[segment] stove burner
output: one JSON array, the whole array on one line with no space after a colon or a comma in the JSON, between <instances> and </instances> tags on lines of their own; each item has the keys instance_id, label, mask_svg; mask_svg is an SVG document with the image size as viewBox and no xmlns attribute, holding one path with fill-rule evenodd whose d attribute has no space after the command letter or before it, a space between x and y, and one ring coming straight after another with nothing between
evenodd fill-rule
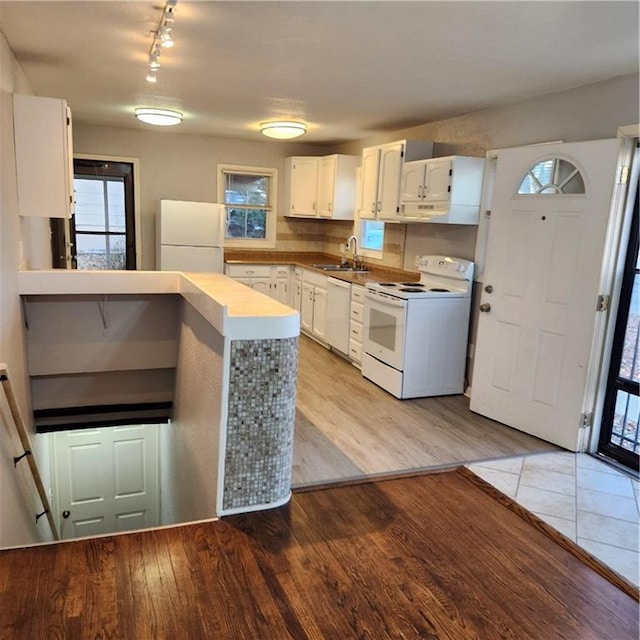
<instances>
[{"instance_id":1,"label":"stove burner","mask_svg":"<svg viewBox=\"0 0 640 640\"><path fill-rule=\"evenodd\" d=\"M396 283L388 282L382 282L377 284L379 285L377 286L386 287L395 287L397 286Z\"/></svg>"},{"instance_id":2,"label":"stove burner","mask_svg":"<svg viewBox=\"0 0 640 640\"><path fill-rule=\"evenodd\" d=\"M444 288L436 288L438 287L429 289L429 291L436 292L448 292L451 290Z\"/></svg>"},{"instance_id":3,"label":"stove burner","mask_svg":"<svg viewBox=\"0 0 640 640\"><path fill-rule=\"evenodd\" d=\"M409 293L413 293L418 292L423 293L426 291L422 288L412 287L403 287L399 289L399 291Z\"/></svg>"},{"instance_id":4,"label":"stove burner","mask_svg":"<svg viewBox=\"0 0 640 640\"><path fill-rule=\"evenodd\" d=\"M400 283L400 286L417 287L424 287L424 284L423 284L419 282L404 282Z\"/></svg>"}]
</instances>

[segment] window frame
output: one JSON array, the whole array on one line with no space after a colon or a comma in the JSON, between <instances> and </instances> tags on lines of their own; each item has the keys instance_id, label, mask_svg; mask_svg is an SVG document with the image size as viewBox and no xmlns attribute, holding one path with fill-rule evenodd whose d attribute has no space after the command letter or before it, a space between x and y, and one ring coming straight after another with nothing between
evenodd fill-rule
<instances>
[{"instance_id":1,"label":"window frame","mask_svg":"<svg viewBox=\"0 0 640 640\"><path fill-rule=\"evenodd\" d=\"M261 167L231 164L217 164L217 201L225 209L225 216L224 247L231 248L276 248L277 217L278 213L277 205L278 201L278 170L271 167ZM265 232L265 238L226 238L227 206L225 202L225 177L227 173L266 176L269 180L268 205L259 208L267 210Z\"/></svg>"}]
</instances>

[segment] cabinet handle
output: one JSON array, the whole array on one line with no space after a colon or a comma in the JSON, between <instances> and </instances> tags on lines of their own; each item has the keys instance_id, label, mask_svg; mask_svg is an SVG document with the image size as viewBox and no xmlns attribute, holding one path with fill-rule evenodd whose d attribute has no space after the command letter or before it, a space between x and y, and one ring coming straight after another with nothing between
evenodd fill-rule
<instances>
[{"instance_id":1,"label":"cabinet handle","mask_svg":"<svg viewBox=\"0 0 640 640\"><path fill-rule=\"evenodd\" d=\"M380 212L381 210L381 201L378 201L377 206L377 212Z\"/></svg>"},{"instance_id":2,"label":"cabinet handle","mask_svg":"<svg viewBox=\"0 0 640 640\"><path fill-rule=\"evenodd\" d=\"M374 214L375 214L376 210L375 209L375 202L373 202L371 206L371 213Z\"/></svg>"},{"instance_id":3,"label":"cabinet handle","mask_svg":"<svg viewBox=\"0 0 640 640\"><path fill-rule=\"evenodd\" d=\"M313 202L312 207L313 211L317 210L316 209L316 202Z\"/></svg>"},{"instance_id":4,"label":"cabinet handle","mask_svg":"<svg viewBox=\"0 0 640 640\"><path fill-rule=\"evenodd\" d=\"M328 211L331 212L332 210L332 204L330 201L328 204Z\"/></svg>"}]
</instances>

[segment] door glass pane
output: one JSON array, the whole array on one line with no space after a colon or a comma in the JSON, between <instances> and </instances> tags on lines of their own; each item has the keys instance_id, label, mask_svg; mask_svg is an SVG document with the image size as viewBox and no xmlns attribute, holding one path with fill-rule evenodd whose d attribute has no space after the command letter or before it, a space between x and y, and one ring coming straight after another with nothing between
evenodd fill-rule
<instances>
[{"instance_id":1,"label":"door glass pane","mask_svg":"<svg viewBox=\"0 0 640 640\"><path fill-rule=\"evenodd\" d=\"M77 231L101 231L105 229L105 197L102 180L98 180L79 178L74 179L74 188L76 201L75 206L75 223Z\"/></svg>"},{"instance_id":2,"label":"door glass pane","mask_svg":"<svg viewBox=\"0 0 640 640\"><path fill-rule=\"evenodd\" d=\"M108 200L107 215L107 230L114 232L119 232L124 233L126 229L125 206L125 192L124 179L109 180L107 183L107 196Z\"/></svg>"},{"instance_id":3,"label":"door glass pane","mask_svg":"<svg viewBox=\"0 0 640 640\"><path fill-rule=\"evenodd\" d=\"M638 423L640 418L640 400L637 396L619 390L616 397L614 417L611 438L611 442L620 446L630 451L640 454L639 429Z\"/></svg>"},{"instance_id":4,"label":"door glass pane","mask_svg":"<svg viewBox=\"0 0 640 640\"><path fill-rule=\"evenodd\" d=\"M640 383L640 356L639 352L640 344L640 276L636 273L634 277L634 281L630 306L625 333L622 355L619 372L619 377L638 383Z\"/></svg>"},{"instance_id":5,"label":"door glass pane","mask_svg":"<svg viewBox=\"0 0 640 640\"><path fill-rule=\"evenodd\" d=\"M560 158L551 158L540 162L530 169L522 180L517 193L523 195L584 194L586 192L582 176L576 167L570 162Z\"/></svg>"},{"instance_id":6,"label":"door glass pane","mask_svg":"<svg viewBox=\"0 0 640 640\"><path fill-rule=\"evenodd\" d=\"M82 270L103 269L109 269L120 270L126 268L125 253L125 234L119 235L85 234L76 233L76 242L77 268Z\"/></svg>"}]
</instances>

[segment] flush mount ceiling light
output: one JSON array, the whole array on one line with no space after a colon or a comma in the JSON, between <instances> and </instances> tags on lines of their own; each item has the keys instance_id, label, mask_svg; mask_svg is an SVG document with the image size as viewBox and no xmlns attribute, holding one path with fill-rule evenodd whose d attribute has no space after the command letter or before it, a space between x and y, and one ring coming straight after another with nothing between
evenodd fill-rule
<instances>
[{"instance_id":1,"label":"flush mount ceiling light","mask_svg":"<svg viewBox=\"0 0 640 640\"><path fill-rule=\"evenodd\" d=\"M149 108L136 108L135 111L136 118L148 124L160 126L170 126L180 124L183 118L183 114L177 111L165 109Z\"/></svg>"},{"instance_id":2,"label":"flush mount ceiling light","mask_svg":"<svg viewBox=\"0 0 640 640\"><path fill-rule=\"evenodd\" d=\"M305 123L294 121L275 121L273 122L265 122L260 124L260 130L263 135L276 139L282 140L295 138L305 134L307 130L307 126Z\"/></svg>"}]
</instances>

